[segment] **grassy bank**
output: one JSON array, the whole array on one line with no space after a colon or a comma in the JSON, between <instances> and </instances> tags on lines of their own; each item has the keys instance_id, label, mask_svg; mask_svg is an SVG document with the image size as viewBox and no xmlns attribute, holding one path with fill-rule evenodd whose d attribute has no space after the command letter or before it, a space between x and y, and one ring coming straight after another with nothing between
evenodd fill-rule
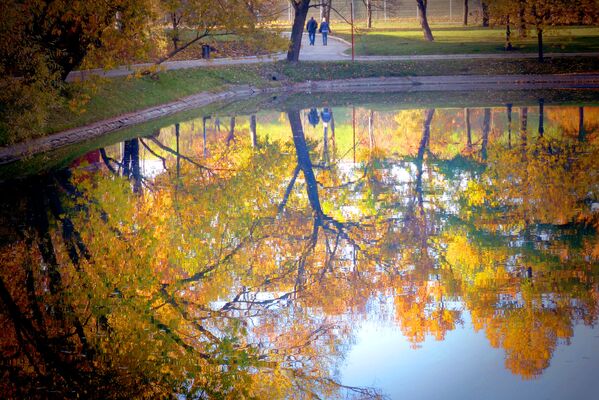
<instances>
[{"instance_id":1,"label":"grassy bank","mask_svg":"<svg viewBox=\"0 0 599 400\"><path fill-rule=\"evenodd\" d=\"M599 59L595 57L582 57L578 58L561 58L549 59L542 64L533 59L479 60L423 61L383 61L351 63L353 62L301 63L296 66L282 65L276 65L285 76L294 81L344 79L372 77L413 76L466 75L499 75L522 74L550 74L599 72Z\"/></svg>"},{"instance_id":2,"label":"grassy bank","mask_svg":"<svg viewBox=\"0 0 599 400\"><path fill-rule=\"evenodd\" d=\"M432 26L432 31L435 39L432 43L424 40L421 28L413 25L403 26L393 26L387 25L370 29L358 29L355 38L355 50L357 55L411 55L434 54L478 54L503 53L505 42L505 27L495 28L467 27L446 25ZM544 34L545 52L599 52L599 27L561 27L549 30ZM511 40L514 53L537 53L537 38L533 35L522 39L517 37L517 32L513 31ZM347 40L351 39L349 26L341 25L335 31L335 35L342 37Z\"/></svg>"},{"instance_id":3,"label":"grassy bank","mask_svg":"<svg viewBox=\"0 0 599 400\"><path fill-rule=\"evenodd\" d=\"M100 82L92 88L88 85L72 84L71 90L78 96L89 96L89 102L74 111L65 104L57 105L47 125L45 132L34 136L39 136L87 124L122 114L170 102L192 94L204 91L220 91L232 85L248 84L260 87L279 86L294 82L371 77L412 76L517 74L548 74L582 72L599 72L599 59L590 57L571 59L551 59L541 65L534 60L488 60L381 62L355 63L345 62L307 63L289 64L284 62L250 65L191 69L162 72L157 79L145 78L117 78ZM5 138L0 138L0 146L9 142Z\"/></svg>"},{"instance_id":4,"label":"grassy bank","mask_svg":"<svg viewBox=\"0 0 599 400\"><path fill-rule=\"evenodd\" d=\"M48 122L46 133L51 133L90 123L118 115L170 102L200 92L216 92L229 86L238 84L263 85L268 81L261 74L261 68L257 66L232 67L188 69L162 72L156 78L146 77L139 78L123 77L108 79L100 79L94 82L72 83L69 88L74 99L87 98L87 102L74 109L64 104L59 104Z\"/></svg>"}]
</instances>

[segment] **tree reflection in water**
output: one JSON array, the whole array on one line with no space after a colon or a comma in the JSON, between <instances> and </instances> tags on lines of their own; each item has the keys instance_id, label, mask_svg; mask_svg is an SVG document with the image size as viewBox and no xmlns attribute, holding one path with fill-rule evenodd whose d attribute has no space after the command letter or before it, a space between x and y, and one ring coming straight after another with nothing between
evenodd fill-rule
<instances>
[{"instance_id":1,"label":"tree reflection in water","mask_svg":"<svg viewBox=\"0 0 599 400\"><path fill-rule=\"evenodd\" d=\"M520 108L520 136L511 138L512 105L508 107L510 127L504 136L492 128L492 110L465 109L457 146L447 141L447 110L404 111L390 117L368 109L357 117L368 121L368 131L356 164L347 162L339 152L340 118L330 146L325 131L322 163L314 163L320 142L306 138L300 110L286 111L292 140L278 141L261 138L256 116L251 116L248 135L235 135L245 128L232 117L229 131L211 147L183 145L178 123L174 141L156 136L125 141L121 162L102 149L98 151L104 166L96 170L73 168L23 182L3 199L0 284L3 391L9 397L168 397L177 392L195 398L328 398L338 396L378 397L376 389L347 386L338 379L338 364L352 344L356 328L370 315L390 314L415 348L429 336L441 340L470 314L474 330L483 330L492 346L504 349L507 369L525 378L537 377L548 367L556 345L570 341L575 323L595 324L597 317L598 215L591 210L597 199L599 161L595 129L545 108L544 134L530 135L526 108ZM139 165L142 146L162 165L162 172L144 177ZM399 135L396 126L407 120L412 130ZM549 123L555 120L570 124L555 128ZM402 153L397 140L413 150ZM576 107L577 118L586 114Z\"/></svg>"}]
</instances>

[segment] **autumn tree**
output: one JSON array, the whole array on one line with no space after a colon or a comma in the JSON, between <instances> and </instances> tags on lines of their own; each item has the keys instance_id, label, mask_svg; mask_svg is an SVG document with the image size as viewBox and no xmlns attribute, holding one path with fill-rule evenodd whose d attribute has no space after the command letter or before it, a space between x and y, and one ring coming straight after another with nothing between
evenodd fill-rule
<instances>
[{"instance_id":1,"label":"autumn tree","mask_svg":"<svg viewBox=\"0 0 599 400\"><path fill-rule=\"evenodd\" d=\"M120 158L110 148L103 151L105 167L90 177L83 173L60 180L62 187L71 187L66 195L56 192L52 176L47 195L32 197L45 267L36 269L36 290L43 293L44 275L51 277L52 293L61 298L44 298L44 304L70 303L73 315L81 316L83 336L96 353L79 357L80 336L65 335L72 323L49 337L66 337L71 346L65 358L77 359L69 365L100 381L75 386L78 375L64 374L72 379L52 386L83 393L82 388L101 391L102 378L126 370L115 377L128 395L158 397L174 392L194 396L200 395L266 398L289 398L295 393L317 393L330 398L347 391L371 398L378 394L373 390L342 385L330 376L341 345L351 333L350 325L339 317L350 307L364 307L369 295L368 279L340 279L328 270L340 264L341 245L332 245L336 240L353 240L349 227L329 216L323 208L310 154L312 145L298 129L292 145L261 142L259 147L252 146L254 135L241 135L227 145L225 131L221 143L207 151L200 146L201 136L189 145L194 151L179 145L183 124L176 124L169 134L128 140ZM21 310L5 316L3 306L0 319L11 327L0 338L0 343L12 345L18 335L19 324L33 306L23 301L23 288L16 285L9 290L11 301L0 288L0 300ZM38 379L35 360L26 360L24 347L16 353L23 366L15 370L24 376L11 386L11 391L27 380L24 390L35 389ZM139 177L139 152L142 145L165 169L155 178ZM274 218L288 176L296 171L295 189L278 216ZM255 132L259 119L250 117L247 124L238 118L236 132ZM29 266L23 259L39 259L36 253L15 258L9 274ZM29 234L33 247L20 240L14 247L26 252L37 249L38 235ZM298 311L319 308L334 316L324 321L318 316ZM332 303L323 288L335 289L340 297ZM258 293L281 293L265 302ZM297 110L290 119L301 124ZM218 162L215 169L199 163ZM327 261L325 272L320 261L323 254ZM35 354L55 355L51 352L35 350ZM212 307L218 299L226 299L225 303ZM256 327L249 319L262 322ZM51 214L43 207L50 203Z\"/></svg>"},{"instance_id":2,"label":"autumn tree","mask_svg":"<svg viewBox=\"0 0 599 400\"><path fill-rule=\"evenodd\" d=\"M261 0L252 2L236 1L230 2L187 0L162 0L162 6L168 15L171 27L170 38L173 43L172 51L160 58L157 63L165 61L194 44L216 36L241 35L248 39L259 34L256 28L259 23L265 23L276 16L272 11L274 5L272 0ZM276 45L277 35L260 35L260 40L265 43L270 40L272 46ZM192 34L188 40L182 41L181 36L181 27Z\"/></svg>"},{"instance_id":3,"label":"autumn tree","mask_svg":"<svg viewBox=\"0 0 599 400\"><path fill-rule=\"evenodd\" d=\"M512 42L512 28L515 22L524 17L519 14L522 10L521 6L523 6L521 2L512 0L498 0L494 1L490 1L488 6L491 24L495 26L505 26L505 43L504 48L508 51L513 49ZM522 24L526 27L524 20L522 20Z\"/></svg>"},{"instance_id":4,"label":"autumn tree","mask_svg":"<svg viewBox=\"0 0 599 400\"><path fill-rule=\"evenodd\" d=\"M3 45L1 57L4 74L17 78L32 79L34 71L22 56L34 51L39 53L45 58L45 67L52 73L57 73L63 81L72 70L81 65L85 57L91 52L98 56L97 50L103 49L103 57L112 57L128 48L139 50L145 47L152 34L148 29L150 23L157 15L156 2L149 0L143 0L128 2L117 0L112 0L100 3L82 0L78 1L48 1L34 2L6 1L1 4Z\"/></svg>"},{"instance_id":5,"label":"autumn tree","mask_svg":"<svg viewBox=\"0 0 599 400\"><path fill-rule=\"evenodd\" d=\"M543 35L548 26L557 24L560 22L567 22L563 19L569 15L567 4L562 0L535 0L527 2L527 21L530 26L534 27L537 35L538 61L544 62Z\"/></svg>"},{"instance_id":6,"label":"autumn tree","mask_svg":"<svg viewBox=\"0 0 599 400\"><path fill-rule=\"evenodd\" d=\"M482 27L489 27L490 14L489 13L489 5L488 1L485 0L481 1L482 22Z\"/></svg>"},{"instance_id":7,"label":"autumn tree","mask_svg":"<svg viewBox=\"0 0 599 400\"><path fill-rule=\"evenodd\" d=\"M133 1L111 0L99 3L88 0L66 1L23 1L10 0L0 3L0 34L3 39L0 45L0 106L0 135L5 143L42 131L49 114L49 108L77 97L76 90L65 90L64 82L72 70L90 68L108 68L121 64L128 64L142 60L155 60L158 64L170 58L194 44L215 36L240 34L249 42L259 40L263 44L279 46L279 36L257 29L258 24L274 18L271 0L262 0L250 2L232 2L185 0L137 0ZM165 14L169 15L172 30L167 30L162 21ZM166 44L167 39L173 43L173 50L167 53ZM179 33L184 27L186 35Z\"/></svg>"},{"instance_id":8,"label":"autumn tree","mask_svg":"<svg viewBox=\"0 0 599 400\"><path fill-rule=\"evenodd\" d=\"M555 26L572 24L580 21L580 13L591 15L597 15L597 6L596 2L590 1L582 1L577 4L577 7L572 7L572 3L564 0L533 0L529 1L517 0L488 0L491 17L497 25L506 25L506 49L511 49L511 24L515 24L518 27L519 37L525 37L528 29L533 29L537 37L538 57L539 62L544 61L544 32Z\"/></svg>"},{"instance_id":9,"label":"autumn tree","mask_svg":"<svg viewBox=\"0 0 599 400\"><path fill-rule=\"evenodd\" d=\"M100 3L89 1L17 1L10 0L0 3L0 35L3 39L0 45L0 84L2 88L0 96L0 135L10 142L20 137L27 137L28 132L40 130L48 114L48 107L60 100L61 84L70 72L84 64L104 66L118 62L129 61L143 54L149 54L161 46L156 46L159 39L150 23L157 15L156 1L148 0L130 1L112 0Z\"/></svg>"}]
</instances>

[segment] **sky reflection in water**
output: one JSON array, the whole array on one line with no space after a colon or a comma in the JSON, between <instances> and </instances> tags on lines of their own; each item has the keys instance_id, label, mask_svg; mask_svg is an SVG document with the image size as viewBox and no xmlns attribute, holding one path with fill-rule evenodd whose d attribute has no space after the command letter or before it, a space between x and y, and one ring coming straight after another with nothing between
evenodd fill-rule
<instances>
[{"instance_id":1,"label":"sky reflection in water","mask_svg":"<svg viewBox=\"0 0 599 400\"><path fill-rule=\"evenodd\" d=\"M593 396L599 388L593 373L599 366L599 333L592 328L597 322L599 255L599 108L545 105L541 103L515 107L422 109L396 109L391 106L320 107L306 110L264 111L248 116L214 116L187 121L90 153L69 168L20 182L1 203L2 319L3 391L14 397L72 396L76 393L111 393L105 397L163 396L176 391L191 397L272 398L386 395L394 398L554 398Z\"/></svg>"}]
</instances>

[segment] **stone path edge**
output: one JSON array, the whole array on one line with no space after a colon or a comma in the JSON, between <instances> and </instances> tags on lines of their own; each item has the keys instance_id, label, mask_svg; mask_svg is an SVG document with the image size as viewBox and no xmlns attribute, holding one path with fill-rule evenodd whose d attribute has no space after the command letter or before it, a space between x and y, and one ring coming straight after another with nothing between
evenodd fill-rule
<instances>
[{"instance_id":1,"label":"stone path edge","mask_svg":"<svg viewBox=\"0 0 599 400\"><path fill-rule=\"evenodd\" d=\"M219 93L203 92L168 103L129 113L60 132L51 135L5 147L0 148L0 165L8 164L24 158L99 137L115 131L191 109L203 107L215 102L248 98L254 95L283 92L337 92L342 91L365 92L392 92L486 90L571 89L599 89L599 74L565 74L561 75L500 75L490 76L476 75L405 77L386 77L364 78L324 81L309 81L276 87L258 88L247 85L234 86Z\"/></svg>"}]
</instances>

